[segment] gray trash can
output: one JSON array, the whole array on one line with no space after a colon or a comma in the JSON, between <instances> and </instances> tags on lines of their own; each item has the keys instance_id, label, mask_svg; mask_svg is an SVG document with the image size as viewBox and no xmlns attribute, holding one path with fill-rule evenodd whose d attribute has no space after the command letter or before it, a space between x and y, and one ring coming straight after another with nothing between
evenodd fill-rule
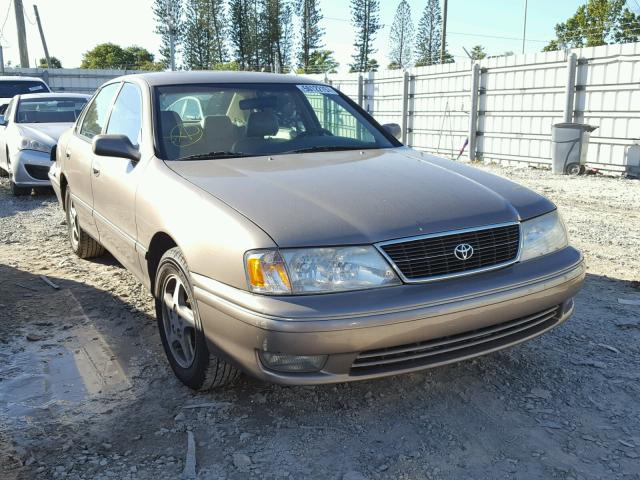
<instances>
[{"instance_id":1,"label":"gray trash can","mask_svg":"<svg viewBox=\"0 0 640 480\"><path fill-rule=\"evenodd\" d=\"M552 172L555 174L577 174L583 172L586 159L590 133L598 128L587 124L569 123L559 123L552 126Z\"/></svg>"}]
</instances>

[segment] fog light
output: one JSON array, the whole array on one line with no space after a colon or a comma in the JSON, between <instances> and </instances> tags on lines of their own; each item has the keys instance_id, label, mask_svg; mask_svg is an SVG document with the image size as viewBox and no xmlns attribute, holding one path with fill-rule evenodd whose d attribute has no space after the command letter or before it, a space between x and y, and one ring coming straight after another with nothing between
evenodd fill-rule
<instances>
[{"instance_id":1,"label":"fog light","mask_svg":"<svg viewBox=\"0 0 640 480\"><path fill-rule=\"evenodd\" d=\"M292 355L261 351L259 354L262 362L267 368L278 371L285 372L297 372L301 373L308 372L317 372L323 367L327 359L327 355Z\"/></svg>"}]
</instances>

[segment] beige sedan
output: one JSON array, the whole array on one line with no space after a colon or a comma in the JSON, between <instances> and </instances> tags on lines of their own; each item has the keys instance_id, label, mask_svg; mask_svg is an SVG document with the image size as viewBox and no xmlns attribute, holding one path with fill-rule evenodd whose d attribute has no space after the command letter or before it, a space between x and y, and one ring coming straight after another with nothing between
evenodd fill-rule
<instances>
[{"instance_id":1,"label":"beige sedan","mask_svg":"<svg viewBox=\"0 0 640 480\"><path fill-rule=\"evenodd\" d=\"M367 379L428 368L492 352L538 336L569 318L574 308L573 299L583 283L585 273L581 253L569 246L565 227L554 205L542 196L506 180L458 163L416 152L399 144L397 124L382 126L335 88L303 78L266 74L185 72L132 75L108 82L96 94L73 128L61 137L49 176L67 217L71 248L83 259L108 251L153 292L161 340L172 368L181 381L195 390L224 385L243 371L265 380L290 384L310 384Z\"/></svg>"}]
</instances>

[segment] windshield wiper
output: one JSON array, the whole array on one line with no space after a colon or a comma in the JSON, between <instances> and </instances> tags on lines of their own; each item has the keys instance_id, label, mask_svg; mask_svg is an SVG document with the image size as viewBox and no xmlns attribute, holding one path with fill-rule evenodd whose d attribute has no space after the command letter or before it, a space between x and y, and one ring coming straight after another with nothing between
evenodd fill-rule
<instances>
[{"instance_id":1,"label":"windshield wiper","mask_svg":"<svg viewBox=\"0 0 640 480\"><path fill-rule=\"evenodd\" d=\"M196 154L184 157L178 159L178 161L197 160L219 159L228 158L235 158L248 157L252 156L241 152L221 151L215 151L213 152L204 153L200 154Z\"/></svg>"},{"instance_id":2,"label":"windshield wiper","mask_svg":"<svg viewBox=\"0 0 640 480\"><path fill-rule=\"evenodd\" d=\"M374 146L313 146L315 147L310 147L293 150L285 153L304 153L321 152L340 151L361 150L372 149L376 149L380 147Z\"/></svg>"}]
</instances>

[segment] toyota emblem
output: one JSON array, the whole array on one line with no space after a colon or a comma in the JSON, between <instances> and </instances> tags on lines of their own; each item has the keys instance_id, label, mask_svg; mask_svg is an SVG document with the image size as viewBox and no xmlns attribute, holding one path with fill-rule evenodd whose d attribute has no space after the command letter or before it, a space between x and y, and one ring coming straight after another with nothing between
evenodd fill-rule
<instances>
[{"instance_id":1,"label":"toyota emblem","mask_svg":"<svg viewBox=\"0 0 640 480\"><path fill-rule=\"evenodd\" d=\"M456 246L453 252L455 257L459 260L463 261L467 260L473 256L474 252L473 248L470 244L464 243Z\"/></svg>"}]
</instances>

